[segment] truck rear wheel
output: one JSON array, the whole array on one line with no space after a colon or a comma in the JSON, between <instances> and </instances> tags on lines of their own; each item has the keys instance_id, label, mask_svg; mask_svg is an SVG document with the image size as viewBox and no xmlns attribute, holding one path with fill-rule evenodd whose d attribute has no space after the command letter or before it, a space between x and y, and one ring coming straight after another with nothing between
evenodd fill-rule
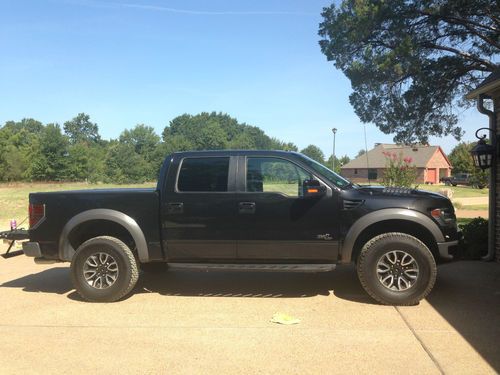
<instances>
[{"instance_id":1,"label":"truck rear wheel","mask_svg":"<svg viewBox=\"0 0 500 375\"><path fill-rule=\"evenodd\" d=\"M424 243L410 235L397 232L392 232L379 235L367 242L363 247L357 262L357 270L359 279L363 287L370 296L382 304L393 305L414 305L429 294L433 287L436 279L437 269L433 255Z\"/></svg>"},{"instance_id":2,"label":"truck rear wheel","mask_svg":"<svg viewBox=\"0 0 500 375\"><path fill-rule=\"evenodd\" d=\"M132 290L138 279L138 270L136 261L130 248L117 238L106 236L101 236L90 239L82 244L77 250L73 258L71 265L71 276L73 284L80 295L86 300L96 302L113 302L122 298Z\"/></svg>"}]
</instances>

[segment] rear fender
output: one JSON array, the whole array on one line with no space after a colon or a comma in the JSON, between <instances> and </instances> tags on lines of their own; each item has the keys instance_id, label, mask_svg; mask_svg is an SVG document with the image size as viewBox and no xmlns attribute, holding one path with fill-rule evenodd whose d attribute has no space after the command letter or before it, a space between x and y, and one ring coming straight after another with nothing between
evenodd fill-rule
<instances>
[{"instance_id":1,"label":"rear fender","mask_svg":"<svg viewBox=\"0 0 500 375\"><path fill-rule=\"evenodd\" d=\"M78 214L69 220L64 227L60 236L59 243L59 258L64 261L71 261L76 250L72 246L69 240L69 235L74 228L85 222L95 220L108 220L116 223L124 227L131 235L136 245L139 259L141 262L145 263L149 261L149 256L147 244L145 237L137 222L129 216L119 211L108 209L91 209Z\"/></svg>"}]
</instances>

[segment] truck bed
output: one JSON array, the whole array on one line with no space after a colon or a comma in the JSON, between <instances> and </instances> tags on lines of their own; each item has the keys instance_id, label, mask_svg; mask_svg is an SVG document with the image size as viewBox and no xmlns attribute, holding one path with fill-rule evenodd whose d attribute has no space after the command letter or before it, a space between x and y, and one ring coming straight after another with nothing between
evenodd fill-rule
<instances>
[{"instance_id":1,"label":"truck bed","mask_svg":"<svg viewBox=\"0 0 500 375\"><path fill-rule=\"evenodd\" d=\"M45 203L45 219L34 229L30 229L30 241L39 241L46 257L57 259L59 246L58 242L64 227L72 217L82 212L94 209L110 209L125 213L137 222L143 230L152 258L163 259L160 243L159 212L159 193L155 188L145 189L137 189L119 188L117 189L102 189L33 193L29 197L30 204Z\"/></svg>"}]
</instances>

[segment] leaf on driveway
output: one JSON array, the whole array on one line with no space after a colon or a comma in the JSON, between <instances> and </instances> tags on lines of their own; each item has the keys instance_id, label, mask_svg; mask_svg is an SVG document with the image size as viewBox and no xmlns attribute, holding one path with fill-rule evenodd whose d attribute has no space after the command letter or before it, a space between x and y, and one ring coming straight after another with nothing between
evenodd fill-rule
<instances>
[{"instance_id":1,"label":"leaf on driveway","mask_svg":"<svg viewBox=\"0 0 500 375\"><path fill-rule=\"evenodd\" d=\"M296 324L300 323L300 319L296 318L284 313L275 313L270 321L271 322L279 324L289 325Z\"/></svg>"}]
</instances>

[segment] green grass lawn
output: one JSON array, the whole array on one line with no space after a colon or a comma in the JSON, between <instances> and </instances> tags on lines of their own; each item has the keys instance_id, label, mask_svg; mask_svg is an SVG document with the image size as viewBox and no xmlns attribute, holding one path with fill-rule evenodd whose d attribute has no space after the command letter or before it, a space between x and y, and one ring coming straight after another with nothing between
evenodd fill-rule
<instances>
[{"instance_id":1,"label":"green grass lawn","mask_svg":"<svg viewBox=\"0 0 500 375\"><path fill-rule=\"evenodd\" d=\"M16 219L19 223L28 216L28 195L32 192L43 192L69 190L94 189L154 187L156 183L151 183L128 185L104 184L72 183L22 183L0 184L0 230L4 230L9 229L9 223L10 219ZM21 226L28 227L27 221Z\"/></svg>"},{"instance_id":2,"label":"green grass lawn","mask_svg":"<svg viewBox=\"0 0 500 375\"><path fill-rule=\"evenodd\" d=\"M453 198L476 197L481 197L485 196L487 197L489 193L489 189L485 188L486 189L478 189L466 186L460 186L452 187L454 186L436 185L419 185L417 189L438 192L445 189L449 189L453 191Z\"/></svg>"},{"instance_id":3,"label":"green grass lawn","mask_svg":"<svg viewBox=\"0 0 500 375\"><path fill-rule=\"evenodd\" d=\"M0 230L5 230L9 228L9 220L15 218L19 223L28 216L28 195L32 192L40 192L70 190L89 189L128 188L155 187L155 182L149 182L151 183L127 185L105 184L71 183L24 183L0 184ZM419 187L424 190L437 191L444 188L452 189L454 192L453 198L462 197L488 196L488 189L473 189L469 187L450 187L431 185L423 185ZM297 196L297 183L264 183L264 192L282 192L292 196ZM469 206L462 206L460 210L487 210L487 205L471 205ZM27 227L27 221L22 226Z\"/></svg>"},{"instance_id":4,"label":"green grass lawn","mask_svg":"<svg viewBox=\"0 0 500 375\"><path fill-rule=\"evenodd\" d=\"M479 204L475 205L464 205L459 209L464 210L475 210L477 211L488 210L488 206L489 207L487 204Z\"/></svg>"},{"instance_id":5,"label":"green grass lawn","mask_svg":"<svg viewBox=\"0 0 500 375\"><path fill-rule=\"evenodd\" d=\"M422 184L417 186L417 190L423 190L435 192L438 192L445 189L449 189L453 191L453 198L478 197L487 197L489 193L489 189L485 188L486 189L478 189L466 186L455 186L457 187L442 185L430 185ZM381 185L379 184L373 183L370 185Z\"/></svg>"}]
</instances>

